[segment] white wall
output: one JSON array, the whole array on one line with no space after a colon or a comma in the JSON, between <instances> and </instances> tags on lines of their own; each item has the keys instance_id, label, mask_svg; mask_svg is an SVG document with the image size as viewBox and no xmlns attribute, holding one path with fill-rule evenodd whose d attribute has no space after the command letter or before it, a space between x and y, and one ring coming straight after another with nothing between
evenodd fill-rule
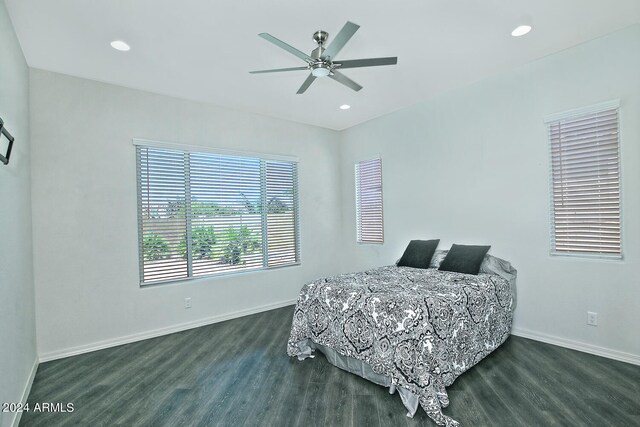
<instances>
[{"instance_id":1,"label":"white wall","mask_svg":"<svg viewBox=\"0 0 640 427\"><path fill-rule=\"evenodd\" d=\"M640 77L640 26L636 26L545 58L506 74L500 75L344 131L342 152L344 248L343 269L352 270L392 263L399 257L410 239L441 238L440 248L448 248L452 243L492 245L491 254L510 260L519 271L518 286L519 299L514 326L517 333L596 351L603 346L604 353L640 363L640 276L638 272L640 252ZM546 115L618 98L622 101L621 118L623 241L624 261L615 262L549 257L549 181L548 142L543 119ZM385 233L385 245L356 245L353 162L377 156L382 156ZM599 312L599 327L586 326L587 311Z\"/></svg>"},{"instance_id":2,"label":"white wall","mask_svg":"<svg viewBox=\"0 0 640 427\"><path fill-rule=\"evenodd\" d=\"M32 265L30 178L30 150L28 114L29 104L28 69L7 13L4 2L0 0L0 117L5 121L5 126L16 139L8 166L0 163L0 402L19 402L22 398L37 360L36 345L34 295ZM13 424L14 414L0 412L0 427ZM5 139L0 145L0 150L4 155L7 146Z\"/></svg>"},{"instance_id":3,"label":"white wall","mask_svg":"<svg viewBox=\"0 0 640 427\"><path fill-rule=\"evenodd\" d=\"M515 319L517 333L636 361L640 360L640 309L640 277L636 270L640 247L640 151L638 142L640 135L640 26L635 26L364 124L340 133L38 70L31 70L31 114L34 265L40 357L46 359L160 331L294 300L303 282L341 270L352 271L395 262L410 239L440 237L442 249L453 243L492 244L492 254L511 260L519 271L519 301ZM302 266L139 289L138 282L134 137L249 151L292 155L300 157ZM622 101L624 260L616 263L549 257L548 143L543 119L545 115L616 98ZM383 158L386 243L380 246L355 244L353 162L378 155ZM599 312L599 327L586 326L586 311ZM193 299L193 308L185 311L182 300L187 296Z\"/></svg>"},{"instance_id":4,"label":"white wall","mask_svg":"<svg viewBox=\"0 0 640 427\"><path fill-rule=\"evenodd\" d=\"M38 70L31 70L31 121L33 152L33 183L34 276L36 289L38 341L41 358L46 359L125 337L265 306L295 300L303 283L317 277L337 272L334 253L340 234L340 200L339 151L336 132L262 116L237 112L212 106ZM302 265L263 272L247 273L160 286L139 288L135 156L132 137L247 151L299 156ZM185 311L184 307L184 297L191 297L193 307Z\"/></svg>"}]
</instances>

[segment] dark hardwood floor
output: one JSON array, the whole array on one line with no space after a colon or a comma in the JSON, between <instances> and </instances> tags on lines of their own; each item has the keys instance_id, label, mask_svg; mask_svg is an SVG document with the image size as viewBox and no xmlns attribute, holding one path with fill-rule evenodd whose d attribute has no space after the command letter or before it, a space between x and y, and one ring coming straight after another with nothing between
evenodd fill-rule
<instances>
[{"instance_id":1,"label":"dark hardwood floor","mask_svg":"<svg viewBox=\"0 0 640 427\"><path fill-rule=\"evenodd\" d=\"M143 341L40 364L29 398L30 406L43 402L75 404L73 413L23 413L20 426L78 425L83 426L312 426L435 426L421 408L413 419L409 419L398 395L389 395L388 390L330 365L322 355L300 362L285 355L293 307L280 309ZM448 389L451 403L444 413L468 426L640 426L640 367L512 336L506 343L461 377Z\"/></svg>"}]
</instances>

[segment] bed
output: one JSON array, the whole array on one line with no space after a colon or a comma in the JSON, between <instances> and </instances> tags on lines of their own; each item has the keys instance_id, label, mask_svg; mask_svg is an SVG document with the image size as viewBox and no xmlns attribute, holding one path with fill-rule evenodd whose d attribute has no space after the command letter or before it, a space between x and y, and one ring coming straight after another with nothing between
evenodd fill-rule
<instances>
[{"instance_id":1,"label":"bed","mask_svg":"<svg viewBox=\"0 0 640 427\"><path fill-rule=\"evenodd\" d=\"M421 406L430 418L439 425L458 426L457 422L441 412L449 403L446 388L461 374L476 364L505 341L510 333L516 300L515 285L516 272L507 261L488 255L484 258L478 275L441 271L436 268L446 255L446 251L436 251L429 268L386 266L365 271L320 279L307 284L301 290L294 312L291 332L287 348L288 354L302 360L313 355L316 350L322 351L330 363L390 389L390 393L398 392L411 418Z\"/></svg>"}]
</instances>

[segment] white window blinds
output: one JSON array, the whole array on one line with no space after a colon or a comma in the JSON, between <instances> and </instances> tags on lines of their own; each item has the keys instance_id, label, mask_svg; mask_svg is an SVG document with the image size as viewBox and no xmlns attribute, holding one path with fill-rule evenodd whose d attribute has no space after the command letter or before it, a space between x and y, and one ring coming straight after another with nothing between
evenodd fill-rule
<instances>
[{"instance_id":1,"label":"white window blinds","mask_svg":"<svg viewBox=\"0 0 640 427\"><path fill-rule=\"evenodd\" d=\"M297 175L297 166L295 162L148 147L138 145L137 150L138 209L141 283L147 284L219 274L295 264L299 262Z\"/></svg>"},{"instance_id":2,"label":"white window blinds","mask_svg":"<svg viewBox=\"0 0 640 427\"><path fill-rule=\"evenodd\" d=\"M357 242L362 243L383 243L384 239L383 220L382 177L382 169L381 158L356 163L355 168L356 190L356 210L357 232Z\"/></svg>"},{"instance_id":3,"label":"white window blinds","mask_svg":"<svg viewBox=\"0 0 640 427\"><path fill-rule=\"evenodd\" d=\"M578 255L590 255L602 257L621 257L621 249L619 128L617 103L609 103L577 112L561 114L559 118L547 120L551 149L551 204L552 223L551 238L551 252L555 254Z\"/></svg>"}]
</instances>

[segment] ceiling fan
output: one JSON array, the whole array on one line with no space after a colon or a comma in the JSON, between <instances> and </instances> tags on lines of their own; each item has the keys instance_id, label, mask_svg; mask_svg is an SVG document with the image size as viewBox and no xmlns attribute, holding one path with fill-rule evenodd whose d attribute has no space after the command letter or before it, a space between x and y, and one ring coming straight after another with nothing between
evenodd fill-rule
<instances>
[{"instance_id":1,"label":"ceiling fan","mask_svg":"<svg viewBox=\"0 0 640 427\"><path fill-rule=\"evenodd\" d=\"M306 62L306 66L299 67L253 71L249 72L253 74L305 70L309 70L310 74L296 93L303 94L317 78L326 76L356 91L363 89L360 85L338 71L343 69L397 64L397 57L391 57L345 60L339 61L334 59L359 28L357 24L348 21L329 45L325 47L329 35L326 31L318 30L313 35L313 39L319 46L308 55L267 33L259 33L260 37L291 53Z\"/></svg>"}]
</instances>

